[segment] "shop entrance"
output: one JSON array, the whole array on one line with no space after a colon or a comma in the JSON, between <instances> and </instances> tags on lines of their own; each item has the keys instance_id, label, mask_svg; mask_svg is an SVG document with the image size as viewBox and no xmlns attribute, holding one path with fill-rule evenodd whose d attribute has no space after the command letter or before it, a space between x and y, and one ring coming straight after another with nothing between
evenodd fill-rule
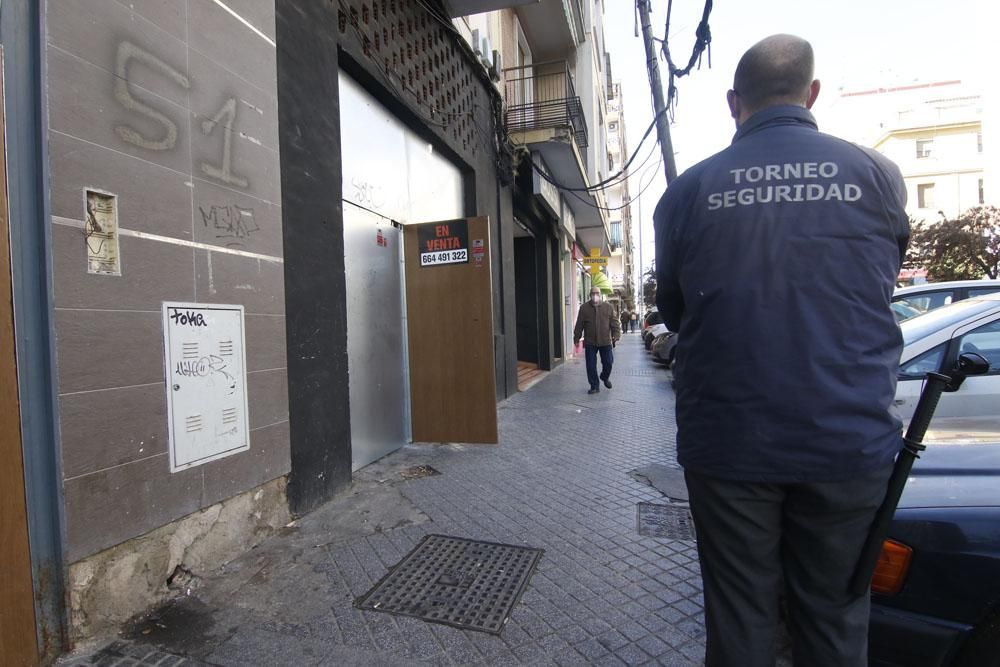
<instances>
[{"instance_id":1,"label":"shop entrance","mask_svg":"<svg viewBox=\"0 0 1000 667\"><path fill-rule=\"evenodd\" d=\"M0 51L0 652L4 665L35 665L38 661L33 590L29 550L17 375L16 368L9 232L3 87L3 55Z\"/></svg>"},{"instance_id":2,"label":"shop entrance","mask_svg":"<svg viewBox=\"0 0 1000 667\"><path fill-rule=\"evenodd\" d=\"M535 241L534 236L524 233L515 235L514 242L515 292L517 345L517 357L520 369L522 365L538 368L540 360L539 340L540 336L539 327L538 280Z\"/></svg>"},{"instance_id":3,"label":"shop entrance","mask_svg":"<svg viewBox=\"0 0 1000 667\"><path fill-rule=\"evenodd\" d=\"M343 179L344 245L347 299L347 341L349 380L352 470L357 470L412 441L496 442L496 422L490 253L485 219L464 220L463 176L457 167L423 138L404 124L351 77L342 72L339 77ZM466 254L461 264L422 265L416 235L429 224L447 225L451 221L461 221L467 233L462 249ZM477 382L486 380L490 383L489 410L482 409L486 399ZM443 240L433 245L437 253L456 249ZM490 363L487 370L480 369L480 357ZM466 382L475 368L476 383Z\"/></svg>"}]
</instances>

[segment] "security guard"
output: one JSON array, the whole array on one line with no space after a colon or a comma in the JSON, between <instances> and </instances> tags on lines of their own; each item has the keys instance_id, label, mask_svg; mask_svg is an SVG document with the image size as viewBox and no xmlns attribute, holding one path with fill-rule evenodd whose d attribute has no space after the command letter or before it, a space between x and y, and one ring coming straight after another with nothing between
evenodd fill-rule
<instances>
[{"instance_id":1,"label":"security guard","mask_svg":"<svg viewBox=\"0 0 1000 667\"><path fill-rule=\"evenodd\" d=\"M740 60L727 101L738 128L731 146L688 170L670 185L655 210L657 302L668 328L679 332L675 366L678 462L685 468L702 567L707 634L706 665L773 666L780 587L785 584L795 665L866 666L869 598L852 596L848 583L875 512L884 495L893 459L901 447L901 422L891 411L902 341L889 302L909 237L904 184L898 168L879 154L819 132L810 110L819 92L810 43L790 35L774 35L753 46Z\"/></svg>"}]
</instances>

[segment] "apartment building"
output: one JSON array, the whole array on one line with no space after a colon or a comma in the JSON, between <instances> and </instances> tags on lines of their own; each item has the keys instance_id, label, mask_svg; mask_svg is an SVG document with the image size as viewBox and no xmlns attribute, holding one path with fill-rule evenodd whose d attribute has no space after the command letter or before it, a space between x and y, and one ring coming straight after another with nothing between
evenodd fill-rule
<instances>
[{"instance_id":1,"label":"apartment building","mask_svg":"<svg viewBox=\"0 0 1000 667\"><path fill-rule=\"evenodd\" d=\"M619 242L612 243L611 212L606 191L596 187L612 173L609 151L609 73L603 28L604 0L544 0L463 17L454 21L474 49L495 68L504 100L505 127L516 149L517 173L513 190L515 303L517 326L517 356L520 367L548 370L572 353L572 329L578 308L594 279L610 297L617 298L605 268L600 276L592 276L588 257L596 256L609 262L625 233L619 232ZM625 276L624 264L617 275Z\"/></svg>"},{"instance_id":2,"label":"apartment building","mask_svg":"<svg viewBox=\"0 0 1000 667\"><path fill-rule=\"evenodd\" d=\"M983 135L983 97L977 88L959 79L909 83L841 92L829 115L842 135L864 145L871 146L891 159L900 167L906 184L908 198L906 210L913 219L931 222L954 218L970 208L987 202L987 182Z\"/></svg>"}]
</instances>

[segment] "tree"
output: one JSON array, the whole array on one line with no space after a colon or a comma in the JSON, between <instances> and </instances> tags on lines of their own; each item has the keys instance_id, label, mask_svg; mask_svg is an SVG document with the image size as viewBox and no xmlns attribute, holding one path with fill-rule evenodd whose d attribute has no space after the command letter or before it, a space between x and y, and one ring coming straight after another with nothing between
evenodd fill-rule
<instances>
[{"instance_id":1,"label":"tree","mask_svg":"<svg viewBox=\"0 0 1000 667\"><path fill-rule=\"evenodd\" d=\"M652 267L643 273L643 285L642 289L643 297L643 302L649 309L656 305L656 280L655 267Z\"/></svg>"},{"instance_id":2,"label":"tree","mask_svg":"<svg viewBox=\"0 0 1000 667\"><path fill-rule=\"evenodd\" d=\"M993 206L980 206L970 209L955 219L932 224L911 222L911 240L903 268L926 268L931 279L937 281L975 279L987 276L995 280L1000 274L1000 208Z\"/></svg>"}]
</instances>

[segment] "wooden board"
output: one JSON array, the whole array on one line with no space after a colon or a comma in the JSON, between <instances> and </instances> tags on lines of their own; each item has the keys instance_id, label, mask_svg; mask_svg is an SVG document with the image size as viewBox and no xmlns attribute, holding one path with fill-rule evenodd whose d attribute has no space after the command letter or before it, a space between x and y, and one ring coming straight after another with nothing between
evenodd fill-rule
<instances>
[{"instance_id":1,"label":"wooden board","mask_svg":"<svg viewBox=\"0 0 1000 667\"><path fill-rule=\"evenodd\" d=\"M412 434L415 442L498 443L497 422L489 226L488 217L467 219L470 257L467 263L446 264L421 267L418 233L421 225L409 225L404 228L406 302L407 308ZM481 243L481 253L472 247Z\"/></svg>"},{"instance_id":2,"label":"wooden board","mask_svg":"<svg viewBox=\"0 0 1000 667\"><path fill-rule=\"evenodd\" d=\"M28 537L16 364L12 294L7 191L5 131L3 93L3 55L0 51L0 655L3 666L37 665L38 658Z\"/></svg>"}]
</instances>

